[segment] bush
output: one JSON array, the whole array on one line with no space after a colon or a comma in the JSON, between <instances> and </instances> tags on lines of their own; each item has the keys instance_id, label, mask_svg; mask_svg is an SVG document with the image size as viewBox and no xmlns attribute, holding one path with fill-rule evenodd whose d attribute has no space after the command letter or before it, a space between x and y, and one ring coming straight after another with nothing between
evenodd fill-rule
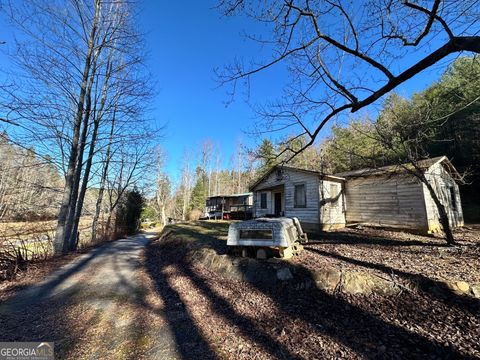
<instances>
[{"instance_id":1,"label":"bush","mask_svg":"<svg viewBox=\"0 0 480 360\"><path fill-rule=\"evenodd\" d=\"M145 200L142 194L135 188L132 190L127 192L123 195L117 210L116 215L116 225L117 233L130 235L135 233L139 230L142 211L145 204Z\"/></svg>"},{"instance_id":2,"label":"bush","mask_svg":"<svg viewBox=\"0 0 480 360\"><path fill-rule=\"evenodd\" d=\"M193 221L199 220L203 213L202 211L197 209L194 209L190 211L188 215L188 220Z\"/></svg>"}]
</instances>

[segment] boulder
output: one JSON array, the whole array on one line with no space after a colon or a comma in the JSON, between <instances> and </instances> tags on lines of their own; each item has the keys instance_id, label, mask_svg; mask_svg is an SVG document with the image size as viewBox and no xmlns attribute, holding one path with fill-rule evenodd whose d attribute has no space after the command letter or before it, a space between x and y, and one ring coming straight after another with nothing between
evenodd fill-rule
<instances>
[{"instance_id":1,"label":"boulder","mask_svg":"<svg viewBox=\"0 0 480 360\"><path fill-rule=\"evenodd\" d=\"M342 284L343 290L348 293L353 294L370 294L373 289L375 284L370 275L365 274L358 272L347 272L343 274Z\"/></svg>"},{"instance_id":2,"label":"boulder","mask_svg":"<svg viewBox=\"0 0 480 360\"><path fill-rule=\"evenodd\" d=\"M455 283L457 284L456 285L460 292L461 291L463 293L468 293L470 289L470 285L467 282L463 281L459 281Z\"/></svg>"},{"instance_id":3,"label":"boulder","mask_svg":"<svg viewBox=\"0 0 480 360\"><path fill-rule=\"evenodd\" d=\"M293 279L293 276L289 268L285 267L281 267L283 268L278 269L276 273L277 274L277 278L282 281L285 281Z\"/></svg>"},{"instance_id":4,"label":"boulder","mask_svg":"<svg viewBox=\"0 0 480 360\"><path fill-rule=\"evenodd\" d=\"M380 295L390 296L391 295L395 295L399 293L400 292L400 288L393 283L395 282L384 279L383 279L377 276L372 276L372 280L374 285L373 288L373 292Z\"/></svg>"},{"instance_id":5,"label":"boulder","mask_svg":"<svg viewBox=\"0 0 480 360\"><path fill-rule=\"evenodd\" d=\"M324 290L334 290L340 282L341 278L341 272L333 268L330 269L316 270L312 272L312 277L315 284L319 289Z\"/></svg>"},{"instance_id":6,"label":"boulder","mask_svg":"<svg viewBox=\"0 0 480 360\"><path fill-rule=\"evenodd\" d=\"M478 284L473 284L471 287L471 291L472 295L476 298L480 298L480 283Z\"/></svg>"},{"instance_id":7,"label":"boulder","mask_svg":"<svg viewBox=\"0 0 480 360\"><path fill-rule=\"evenodd\" d=\"M468 294L470 291L470 286L467 282L463 281L459 281L453 282L447 282L445 283L448 289L449 289L453 292L460 295Z\"/></svg>"}]
</instances>

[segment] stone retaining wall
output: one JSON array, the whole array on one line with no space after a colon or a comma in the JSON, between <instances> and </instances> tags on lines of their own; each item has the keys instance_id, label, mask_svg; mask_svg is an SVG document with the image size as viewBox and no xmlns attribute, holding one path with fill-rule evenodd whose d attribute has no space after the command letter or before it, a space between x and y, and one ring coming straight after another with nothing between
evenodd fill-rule
<instances>
[{"instance_id":1,"label":"stone retaining wall","mask_svg":"<svg viewBox=\"0 0 480 360\"><path fill-rule=\"evenodd\" d=\"M317 270L309 270L302 267L295 266L279 259L259 260L248 258L233 258L227 255L219 255L211 248L191 249L187 257L190 262L200 263L221 276L231 279L243 281L270 287L292 287L299 290L315 287L328 292L340 291L350 294L364 294L395 295L403 291L414 291L418 289L444 293L449 291L459 295L466 295L480 299L480 284L471 285L465 282L437 282L431 281L427 283L420 280L413 280L407 284L401 284L374 274L357 271L342 271L334 267Z\"/></svg>"}]
</instances>

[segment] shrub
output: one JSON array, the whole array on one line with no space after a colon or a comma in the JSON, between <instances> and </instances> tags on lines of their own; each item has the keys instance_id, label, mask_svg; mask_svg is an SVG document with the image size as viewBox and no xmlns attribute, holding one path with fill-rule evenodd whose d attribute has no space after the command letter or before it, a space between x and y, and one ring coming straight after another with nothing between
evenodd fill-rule
<instances>
[{"instance_id":1,"label":"shrub","mask_svg":"<svg viewBox=\"0 0 480 360\"><path fill-rule=\"evenodd\" d=\"M197 209L194 209L190 211L188 215L188 220L193 221L199 220L203 213L202 211Z\"/></svg>"},{"instance_id":2,"label":"shrub","mask_svg":"<svg viewBox=\"0 0 480 360\"><path fill-rule=\"evenodd\" d=\"M116 212L116 229L119 234L125 234L130 235L135 233L139 230L142 211L145 204L145 200L142 194L135 188L132 190L128 191L123 195Z\"/></svg>"}]
</instances>

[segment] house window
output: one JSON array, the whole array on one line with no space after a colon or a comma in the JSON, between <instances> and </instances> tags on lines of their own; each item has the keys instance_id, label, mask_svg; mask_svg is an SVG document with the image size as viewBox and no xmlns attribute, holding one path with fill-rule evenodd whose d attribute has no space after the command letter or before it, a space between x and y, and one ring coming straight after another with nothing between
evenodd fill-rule
<instances>
[{"instance_id":1,"label":"house window","mask_svg":"<svg viewBox=\"0 0 480 360\"><path fill-rule=\"evenodd\" d=\"M294 200L294 207L306 207L306 195L305 184L300 184L302 185L295 185Z\"/></svg>"},{"instance_id":2,"label":"house window","mask_svg":"<svg viewBox=\"0 0 480 360\"><path fill-rule=\"evenodd\" d=\"M261 193L260 202L260 208L263 209L267 209L267 193Z\"/></svg>"},{"instance_id":3,"label":"house window","mask_svg":"<svg viewBox=\"0 0 480 360\"><path fill-rule=\"evenodd\" d=\"M451 203L453 211L456 211L457 209L457 203L455 194L454 187L449 187L449 190L451 199Z\"/></svg>"},{"instance_id":4,"label":"house window","mask_svg":"<svg viewBox=\"0 0 480 360\"><path fill-rule=\"evenodd\" d=\"M330 184L330 196L331 198L335 198L338 194L338 184Z\"/></svg>"}]
</instances>

